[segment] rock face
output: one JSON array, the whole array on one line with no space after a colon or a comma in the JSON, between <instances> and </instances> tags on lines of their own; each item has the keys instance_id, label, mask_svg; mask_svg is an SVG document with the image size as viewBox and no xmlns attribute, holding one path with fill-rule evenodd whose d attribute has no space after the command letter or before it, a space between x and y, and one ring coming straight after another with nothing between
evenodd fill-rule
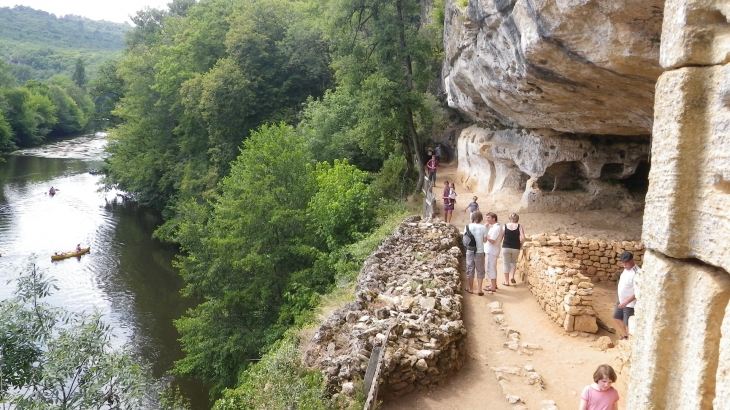
<instances>
[{"instance_id":1,"label":"rock face","mask_svg":"<svg viewBox=\"0 0 730 410\"><path fill-rule=\"evenodd\" d=\"M730 243L730 94L730 2L715 0L667 0L662 39L661 64L671 70L662 74L657 83L650 183L646 199L642 240L647 246L636 308L636 326L630 362L630 387L626 408L645 410L677 408L696 409L727 409L730 402Z\"/></svg>"},{"instance_id":2,"label":"rock face","mask_svg":"<svg viewBox=\"0 0 730 410\"><path fill-rule=\"evenodd\" d=\"M620 208L629 212L643 207L643 195L648 187L649 155L648 138L627 139L596 136L590 137L564 134L550 130L533 130L521 129L491 130L474 125L463 130L458 140L457 150L459 158L457 172L461 183L476 192L486 192L494 196L511 195L520 197L516 202L521 203L521 209L537 212L608 208Z\"/></svg>"},{"instance_id":3,"label":"rock face","mask_svg":"<svg viewBox=\"0 0 730 410\"><path fill-rule=\"evenodd\" d=\"M449 104L475 121L491 121L494 117L504 124L529 128L543 128L572 133L627 135L649 134L652 128L654 85L662 70L659 64L659 48L664 0L584 1L560 0L469 0L466 8L462 10L461 1L447 0L445 30L445 58L443 81Z\"/></svg>"}]
</instances>

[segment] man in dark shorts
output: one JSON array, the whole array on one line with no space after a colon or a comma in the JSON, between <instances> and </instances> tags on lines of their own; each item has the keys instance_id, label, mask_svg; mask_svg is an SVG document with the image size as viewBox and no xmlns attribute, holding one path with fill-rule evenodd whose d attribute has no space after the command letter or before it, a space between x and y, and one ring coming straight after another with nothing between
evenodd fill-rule
<instances>
[{"instance_id":1,"label":"man in dark shorts","mask_svg":"<svg viewBox=\"0 0 730 410\"><path fill-rule=\"evenodd\" d=\"M634 308L636 300L635 291L635 282L640 271L633 259L633 254L627 251L620 254L620 260L625 270L621 273L618 284L618 298L613 316L619 328L621 339L628 339L628 318L634 315Z\"/></svg>"}]
</instances>

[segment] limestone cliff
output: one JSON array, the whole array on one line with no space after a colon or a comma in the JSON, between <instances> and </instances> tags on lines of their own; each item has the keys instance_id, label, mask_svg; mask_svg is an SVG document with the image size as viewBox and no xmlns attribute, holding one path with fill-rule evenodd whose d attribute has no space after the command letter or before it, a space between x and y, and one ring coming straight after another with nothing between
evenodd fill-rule
<instances>
[{"instance_id":1,"label":"limestone cliff","mask_svg":"<svg viewBox=\"0 0 730 410\"><path fill-rule=\"evenodd\" d=\"M652 127L654 85L661 72L659 61L659 46L664 0L627 0L619 1L585 0L470 0L464 10L458 1L447 1L444 40L446 61L443 72L443 82L450 106L461 111L476 121L497 117L502 123L530 128L547 128L563 132L626 135L649 134Z\"/></svg>"},{"instance_id":2,"label":"limestone cliff","mask_svg":"<svg viewBox=\"0 0 730 410\"><path fill-rule=\"evenodd\" d=\"M541 211L590 209L616 207L629 211L643 207L650 158L649 137L653 124L654 85L661 72L659 46L663 14L663 0L626 0L613 2L593 0L462 0L447 2L445 15L443 85L449 105L476 124L464 130L455 145L460 182L472 190L496 196L510 195L515 210Z\"/></svg>"}]
</instances>

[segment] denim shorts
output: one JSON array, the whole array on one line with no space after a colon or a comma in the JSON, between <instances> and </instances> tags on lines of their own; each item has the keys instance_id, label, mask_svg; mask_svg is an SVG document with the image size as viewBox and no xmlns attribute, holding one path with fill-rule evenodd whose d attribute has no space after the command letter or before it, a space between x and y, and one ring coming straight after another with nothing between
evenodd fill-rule
<instances>
[{"instance_id":1,"label":"denim shorts","mask_svg":"<svg viewBox=\"0 0 730 410\"><path fill-rule=\"evenodd\" d=\"M634 307L626 307L622 309L618 308L620 301L617 300L615 310L613 316L614 319L622 320L625 326L628 326L629 317L634 316Z\"/></svg>"}]
</instances>

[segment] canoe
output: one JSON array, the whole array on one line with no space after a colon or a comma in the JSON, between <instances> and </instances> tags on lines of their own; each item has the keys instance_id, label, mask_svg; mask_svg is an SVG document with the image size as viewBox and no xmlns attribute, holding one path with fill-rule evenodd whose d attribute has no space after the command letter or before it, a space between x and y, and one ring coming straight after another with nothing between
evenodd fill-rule
<instances>
[{"instance_id":1,"label":"canoe","mask_svg":"<svg viewBox=\"0 0 730 410\"><path fill-rule=\"evenodd\" d=\"M52 261L65 259L70 257L79 256L89 252L90 251L90 247L86 247L88 248L83 248L79 251L73 250L74 251L65 252L61 254L55 254L51 256Z\"/></svg>"}]
</instances>

